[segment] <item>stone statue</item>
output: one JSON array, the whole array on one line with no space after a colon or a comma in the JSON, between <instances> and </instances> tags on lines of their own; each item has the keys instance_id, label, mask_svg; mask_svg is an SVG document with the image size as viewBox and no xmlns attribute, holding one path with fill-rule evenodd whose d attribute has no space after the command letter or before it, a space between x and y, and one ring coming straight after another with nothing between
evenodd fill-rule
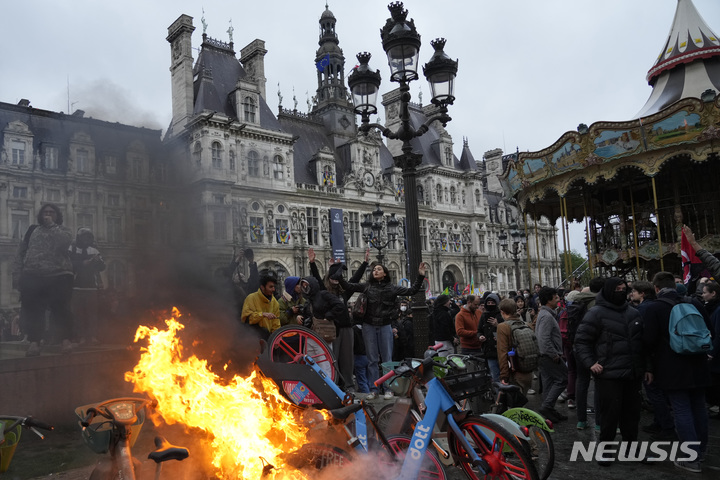
<instances>
[{"instance_id":1,"label":"stone statue","mask_svg":"<svg viewBox=\"0 0 720 480\"><path fill-rule=\"evenodd\" d=\"M233 43L233 33L234 29L232 25L232 19L230 19L229 24L230 24L228 29L227 32L229 36L229 42L232 43Z\"/></svg>"},{"instance_id":2,"label":"stone statue","mask_svg":"<svg viewBox=\"0 0 720 480\"><path fill-rule=\"evenodd\" d=\"M206 34L207 26L207 22L206 22L204 14L205 14L204 9L203 7L202 9L202 13L201 22L203 26L203 34Z\"/></svg>"},{"instance_id":3,"label":"stone statue","mask_svg":"<svg viewBox=\"0 0 720 480\"><path fill-rule=\"evenodd\" d=\"M310 113L312 109L312 103L308 91L306 91L306 101L308 109L308 113Z\"/></svg>"},{"instance_id":4,"label":"stone statue","mask_svg":"<svg viewBox=\"0 0 720 480\"><path fill-rule=\"evenodd\" d=\"M293 97L294 107L294 111L297 111L297 107L298 103L295 92L294 87L293 88Z\"/></svg>"},{"instance_id":5,"label":"stone statue","mask_svg":"<svg viewBox=\"0 0 720 480\"><path fill-rule=\"evenodd\" d=\"M281 93L280 87L280 83L278 81L278 93L277 91L278 99L278 106L281 107L282 107L282 103L283 97Z\"/></svg>"}]
</instances>

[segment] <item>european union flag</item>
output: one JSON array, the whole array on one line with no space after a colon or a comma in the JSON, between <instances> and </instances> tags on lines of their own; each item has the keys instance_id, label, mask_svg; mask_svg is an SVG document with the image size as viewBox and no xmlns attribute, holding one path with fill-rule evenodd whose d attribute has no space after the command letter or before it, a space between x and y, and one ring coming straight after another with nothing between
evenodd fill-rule
<instances>
[{"instance_id":1,"label":"european union flag","mask_svg":"<svg viewBox=\"0 0 720 480\"><path fill-rule=\"evenodd\" d=\"M326 54L320 61L316 62L316 66L319 71L323 72L326 66L327 67L328 66L330 61L329 54Z\"/></svg>"}]
</instances>

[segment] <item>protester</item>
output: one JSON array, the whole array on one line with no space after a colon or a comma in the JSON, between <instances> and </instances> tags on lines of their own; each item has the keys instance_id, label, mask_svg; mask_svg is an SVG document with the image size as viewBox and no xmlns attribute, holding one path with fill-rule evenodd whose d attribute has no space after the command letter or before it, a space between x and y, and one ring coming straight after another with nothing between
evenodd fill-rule
<instances>
[{"instance_id":1,"label":"protester","mask_svg":"<svg viewBox=\"0 0 720 480\"><path fill-rule=\"evenodd\" d=\"M276 285L276 278L273 276L265 275L260 278L260 286L257 292L252 293L247 296L243 305L241 317L241 322L250 324L256 328L261 337L267 339L271 333L280 327L279 310L279 305L274 296Z\"/></svg>"},{"instance_id":2,"label":"protester","mask_svg":"<svg viewBox=\"0 0 720 480\"><path fill-rule=\"evenodd\" d=\"M73 268L68 252L72 239L72 232L63 225L63 217L59 208L53 204L44 204L37 215L37 224L30 226L18 248L13 267L13 287L20 291L21 313L29 343L26 356L38 356L44 328L45 312L49 308L58 331L58 338L62 339L61 352L66 353L72 352L73 322L71 303L73 284Z\"/></svg>"},{"instance_id":3,"label":"protester","mask_svg":"<svg viewBox=\"0 0 720 480\"><path fill-rule=\"evenodd\" d=\"M708 417L705 401L705 389L710 386L710 374L708 358L706 353L688 354L681 354L674 351L670 345L669 321L673 306L681 302L692 303L703 317L707 328L711 328L704 308L696 299L682 298L677 291L673 274L666 272L659 272L652 279L658 299L650 304L644 314L644 326L643 341L650 355L651 365L649 373L648 383L657 382L657 386L665 391L671 403L677 437L682 442L701 442L691 447L700 455L697 461L675 462L676 467L695 473L701 472L701 461L706 451L708 439Z\"/></svg>"},{"instance_id":4,"label":"protester","mask_svg":"<svg viewBox=\"0 0 720 480\"><path fill-rule=\"evenodd\" d=\"M398 361L408 358L414 357L414 338L413 315L409 300L403 299L400 303L399 310L400 310L398 318L391 323L394 337L393 360Z\"/></svg>"},{"instance_id":5,"label":"protester","mask_svg":"<svg viewBox=\"0 0 720 480\"><path fill-rule=\"evenodd\" d=\"M553 422L561 422L569 418L555 409L555 403L567 384L568 371L562 359L562 339L555 312L559 299L556 289L548 287L542 287L538 292L538 303L540 307L537 317L536 332L540 354L539 371L544 394L541 406L538 412Z\"/></svg>"},{"instance_id":6,"label":"protester","mask_svg":"<svg viewBox=\"0 0 720 480\"><path fill-rule=\"evenodd\" d=\"M374 387L374 382L380 377L379 370L380 361L386 362L392 359L393 336L391 324L393 319L397 317L398 313L396 302L398 296L412 296L422 288L428 266L423 262L419 266L417 279L410 288L394 285L391 281L388 268L381 264L375 264L372 269L370 281L366 283L348 283L340 275L339 282L343 289L354 292L363 292L367 299L367 311L363 320L363 337L369 362L370 377L368 381L370 385L371 392L366 399L372 400L378 397L378 387ZM389 389L385 394L385 399L391 399L394 395Z\"/></svg>"},{"instance_id":7,"label":"protester","mask_svg":"<svg viewBox=\"0 0 720 480\"><path fill-rule=\"evenodd\" d=\"M281 326L291 325L303 325L303 321L308 315L307 309L308 301L303 294L300 283L300 277L291 276L284 279L284 291L279 301L279 317Z\"/></svg>"},{"instance_id":8,"label":"protester","mask_svg":"<svg viewBox=\"0 0 720 480\"><path fill-rule=\"evenodd\" d=\"M483 352L482 356L486 359L493 381L500 381L500 372L497 355L497 324L502 321L498 305L500 301L498 295L491 293L485 298L484 311L480 319L478 332L481 337L482 347Z\"/></svg>"},{"instance_id":9,"label":"protester","mask_svg":"<svg viewBox=\"0 0 720 480\"><path fill-rule=\"evenodd\" d=\"M75 276L71 306L76 326L76 335L80 335L79 344L87 343L94 345L99 343L98 337L99 325L98 309L99 295L103 285L100 274L106 267L99 251L95 248L93 232L88 228L79 228L75 240L71 245L69 252Z\"/></svg>"},{"instance_id":10,"label":"protester","mask_svg":"<svg viewBox=\"0 0 720 480\"><path fill-rule=\"evenodd\" d=\"M482 311L480 307L481 303L481 297L473 295L468 295L466 299L466 303L455 317L455 331L459 339L460 345L460 353L466 356L470 354L480 356L482 353L482 343L479 338L478 331Z\"/></svg>"},{"instance_id":11,"label":"protester","mask_svg":"<svg viewBox=\"0 0 720 480\"><path fill-rule=\"evenodd\" d=\"M627 283L622 279L614 277L605 280L603 288L596 298L596 304L587 313L578 328L575 340L575 350L579 361L585 368L589 368L595 377L595 385L599 392L599 402L598 409L601 414L599 441L613 441L619 424L623 442L637 441L641 406L640 388L645 368L643 353L643 321L636 309L631 308L627 300ZM597 461L600 466L608 466L611 462Z\"/></svg>"},{"instance_id":12,"label":"protester","mask_svg":"<svg viewBox=\"0 0 720 480\"><path fill-rule=\"evenodd\" d=\"M509 361L508 352L513 349L514 343L512 329L528 325L517 314L517 303L511 299L505 299L500 302L499 308L503 321L497 325L497 351L500 373L501 383L518 385L522 388L522 392L526 394L531 386L533 378L533 372L524 372Z\"/></svg>"},{"instance_id":13,"label":"protester","mask_svg":"<svg viewBox=\"0 0 720 480\"><path fill-rule=\"evenodd\" d=\"M432 316L430 320L433 326L434 339L434 344L443 344L437 351L438 356L442 357L446 357L454 352L455 324L451 306L452 301L449 295L442 294L437 297L434 304Z\"/></svg>"}]
</instances>

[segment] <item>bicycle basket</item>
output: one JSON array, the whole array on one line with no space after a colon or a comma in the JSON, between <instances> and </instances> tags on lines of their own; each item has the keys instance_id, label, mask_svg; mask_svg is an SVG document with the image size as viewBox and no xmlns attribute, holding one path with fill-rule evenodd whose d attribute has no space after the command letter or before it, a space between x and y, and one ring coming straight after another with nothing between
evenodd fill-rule
<instances>
[{"instance_id":1,"label":"bicycle basket","mask_svg":"<svg viewBox=\"0 0 720 480\"><path fill-rule=\"evenodd\" d=\"M19 441L22 429L21 425L17 425L14 429L5 433L5 440L1 446L0 444L0 473L7 471L14 454ZM0 429L5 429L5 422L10 423L14 421L8 420L0 420Z\"/></svg>"},{"instance_id":2,"label":"bicycle basket","mask_svg":"<svg viewBox=\"0 0 720 480\"><path fill-rule=\"evenodd\" d=\"M486 371L481 370L453 375L446 375L441 381L447 390L455 400L460 400L476 396L489 391L491 387L492 377L488 375Z\"/></svg>"},{"instance_id":3,"label":"bicycle basket","mask_svg":"<svg viewBox=\"0 0 720 480\"><path fill-rule=\"evenodd\" d=\"M96 415L88 427L82 429L81 434L84 441L89 448L94 452L99 454L103 454L108 452L114 436L116 432L111 421L100 415ZM137 422L128 428L130 431L130 446L133 447L142 428L145 418L145 409L141 409L137 414ZM87 410L98 404L90 404L76 408L75 413L81 421L87 416Z\"/></svg>"}]
</instances>

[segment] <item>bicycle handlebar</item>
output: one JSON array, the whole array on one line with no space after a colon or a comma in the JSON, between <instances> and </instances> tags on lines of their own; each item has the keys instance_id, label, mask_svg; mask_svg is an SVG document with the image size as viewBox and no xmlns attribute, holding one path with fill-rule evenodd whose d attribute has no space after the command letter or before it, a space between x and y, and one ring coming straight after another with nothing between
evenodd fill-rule
<instances>
[{"instance_id":1,"label":"bicycle handlebar","mask_svg":"<svg viewBox=\"0 0 720 480\"><path fill-rule=\"evenodd\" d=\"M25 419L23 425L29 428L33 427L38 428L45 430L50 431L54 430L54 426L37 420L30 416Z\"/></svg>"},{"instance_id":2,"label":"bicycle handlebar","mask_svg":"<svg viewBox=\"0 0 720 480\"><path fill-rule=\"evenodd\" d=\"M383 384L383 383L396 375L395 371L391 370L386 374L381 377L374 382L374 386L378 387Z\"/></svg>"}]
</instances>

